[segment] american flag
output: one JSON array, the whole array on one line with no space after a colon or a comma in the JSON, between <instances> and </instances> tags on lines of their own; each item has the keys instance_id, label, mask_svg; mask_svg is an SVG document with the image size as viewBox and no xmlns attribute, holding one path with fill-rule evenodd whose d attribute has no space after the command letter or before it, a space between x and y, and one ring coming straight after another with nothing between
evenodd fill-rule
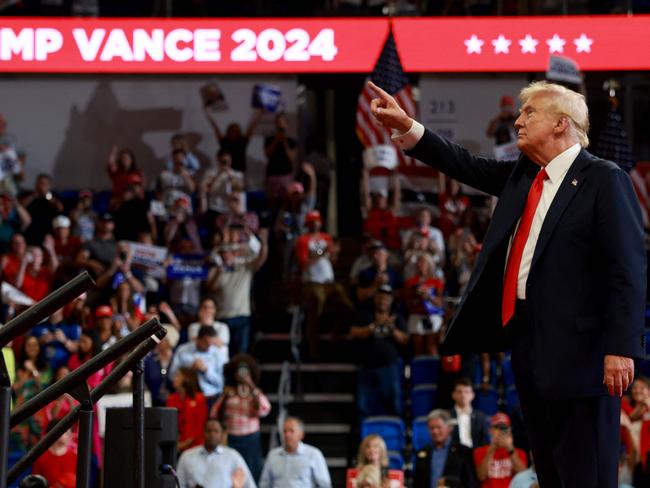
<instances>
[{"instance_id":1,"label":"american flag","mask_svg":"<svg viewBox=\"0 0 650 488\"><path fill-rule=\"evenodd\" d=\"M396 47L392 31L390 31L380 56L369 79L393 96L410 117L415 117L416 109L409 80L403 70ZM359 96L356 114L356 131L364 147L386 144L393 144L390 130L377 124L370 112L370 101L378 95L364 83L364 87ZM406 156L396 145L400 168L414 163L412 158Z\"/></svg>"},{"instance_id":2,"label":"american flag","mask_svg":"<svg viewBox=\"0 0 650 488\"><path fill-rule=\"evenodd\" d=\"M595 152L600 157L615 162L623 169L629 173L642 210L643 218L645 226L648 227L650 223L650 199L645 181L641 174L635 168L636 164L622 120L621 113L616 109L616 104L612 104L606 123L599 137Z\"/></svg>"}]
</instances>

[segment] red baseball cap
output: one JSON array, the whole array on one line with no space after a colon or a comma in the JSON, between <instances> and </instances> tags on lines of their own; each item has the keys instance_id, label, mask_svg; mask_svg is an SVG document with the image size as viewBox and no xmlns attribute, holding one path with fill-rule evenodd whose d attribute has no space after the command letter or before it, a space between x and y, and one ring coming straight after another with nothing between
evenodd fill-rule
<instances>
[{"instance_id":1,"label":"red baseball cap","mask_svg":"<svg viewBox=\"0 0 650 488\"><path fill-rule=\"evenodd\" d=\"M314 222L322 222L321 213L317 210L312 210L306 214L305 221L306 225L307 224Z\"/></svg>"},{"instance_id":2,"label":"red baseball cap","mask_svg":"<svg viewBox=\"0 0 650 488\"><path fill-rule=\"evenodd\" d=\"M113 314L112 309L110 306L104 305L100 305L95 311L95 318L112 318Z\"/></svg>"},{"instance_id":3,"label":"red baseball cap","mask_svg":"<svg viewBox=\"0 0 650 488\"><path fill-rule=\"evenodd\" d=\"M511 426L511 422L509 417L506 413L499 412L494 415L491 419L490 425L493 427L500 425L505 425L509 427Z\"/></svg>"}]
</instances>

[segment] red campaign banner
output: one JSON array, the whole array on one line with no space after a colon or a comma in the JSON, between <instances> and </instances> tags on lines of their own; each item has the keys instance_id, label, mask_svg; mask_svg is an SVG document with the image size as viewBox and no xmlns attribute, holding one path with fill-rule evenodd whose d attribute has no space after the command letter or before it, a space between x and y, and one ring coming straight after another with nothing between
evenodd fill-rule
<instances>
[{"instance_id":1,"label":"red campaign banner","mask_svg":"<svg viewBox=\"0 0 650 488\"><path fill-rule=\"evenodd\" d=\"M371 72L387 37L390 21L385 18L142 19L12 18L4 16L0 25L0 72L132 73L314 73ZM650 50L645 48L650 27L650 15L630 16L499 17L469 18L394 18L392 22L397 46L405 72L517 72L546 71L550 53L568 57L577 62L581 70L650 70Z\"/></svg>"},{"instance_id":2,"label":"red campaign banner","mask_svg":"<svg viewBox=\"0 0 650 488\"><path fill-rule=\"evenodd\" d=\"M650 70L650 51L647 47L650 33L650 15L633 16L498 17L478 18L398 18L393 20L393 28L396 42L405 71L412 72L546 72L550 54L568 57L576 61L581 71L636 70Z\"/></svg>"},{"instance_id":3,"label":"red campaign banner","mask_svg":"<svg viewBox=\"0 0 650 488\"><path fill-rule=\"evenodd\" d=\"M368 72L372 70L387 36L389 26L386 19L326 19L120 19L16 18L5 17L0 24L0 72L133 73L295 73L318 72Z\"/></svg>"}]
</instances>

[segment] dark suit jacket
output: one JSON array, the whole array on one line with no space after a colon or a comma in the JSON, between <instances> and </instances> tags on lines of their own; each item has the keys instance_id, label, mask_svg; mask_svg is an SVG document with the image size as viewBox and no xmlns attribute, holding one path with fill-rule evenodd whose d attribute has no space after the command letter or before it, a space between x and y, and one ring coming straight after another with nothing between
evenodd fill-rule
<instances>
[{"instance_id":1,"label":"dark suit jacket","mask_svg":"<svg viewBox=\"0 0 650 488\"><path fill-rule=\"evenodd\" d=\"M470 417L471 434L473 446L474 448L489 444L490 440L489 435L489 420L485 413L477 410L473 410ZM457 423L452 434L452 438L454 442L460 443L459 432ZM455 408L451 408L449 412L452 418L457 422L457 414Z\"/></svg>"},{"instance_id":2,"label":"dark suit jacket","mask_svg":"<svg viewBox=\"0 0 650 488\"><path fill-rule=\"evenodd\" d=\"M454 477L459 480L464 488L474 488L479 486L475 470L472 454L472 449L452 441L449 450L443 472L443 476ZM417 452L416 457L413 488L430 488L431 484L431 467L432 447L430 446Z\"/></svg>"},{"instance_id":3,"label":"dark suit jacket","mask_svg":"<svg viewBox=\"0 0 650 488\"><path fill-rule=\"evenodd\" d=\"M569 169L546 215L536 246L526 286L526 301L533 328L533 349L530 359L531 373L537 390L545 396L582 397L603 395L607 393L602 381L604 355L609 354L638 358L644 357L643 333L646 289L646 254L641 213L629 176L614 163L597 158L583 149ZM508 243L524 207L530 187L539 167L523 154L517 161L501 161L473 156L465 149L426 130L424 136L408 154L462 182L499 198L472 275L441 348L443 354L505 350L509 348L508 330L501 325L501 306L504 270Z\"/></svg>"}]
</instances>

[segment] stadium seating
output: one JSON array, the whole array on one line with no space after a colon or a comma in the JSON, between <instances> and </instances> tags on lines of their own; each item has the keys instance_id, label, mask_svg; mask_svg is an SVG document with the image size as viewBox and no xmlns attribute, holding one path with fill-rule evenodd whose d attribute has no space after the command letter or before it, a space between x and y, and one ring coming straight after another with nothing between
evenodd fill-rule
<instances>
[{"instance_id":1,"label":"stadium seating","mask_svg":"<svg viewBox=\"0 0 650 488\"><path fill-rule=\"evenodd\" d=\"M486 391L479 389L477 389L475 398L473 402L473 407L480 410L486 414L491 416L495 414L498 410L499 395L495 388L491 387Z\"/></svg>"},{"instance_id":2,"label":"stadium seating","mask_svg":"<svg viewBox=\"0 0 650 488\"><path fill-rule=\"evenodd\" d=\"M402 419L398 417L388 416L367 417L362 423L361 428L361 437L364 438L371 434L377 434L383 438L389 451L396 451L401 452L405 446L405 434L406 430L405 425Z\"/></svg>"},{"instance_id":3,"label":"stadium seating","mask_svg":"<svg viewBox=\"0 0 650 488\"><path fill-rule=\"evenodd\" d=\"M411 412L413 419L422 416L426 416L430 411L434 409L437 404L437 400L438 388L436 384L422 384L413 388L411 394Z\"/></svg>"},{"instance_id":4,"label":"stadium seating","mask_svg":"<svg viewBox=\"0 0 650 488\"><path fill-rule=\"evenodd\" d=\"M512 386L506 390L505 395L506 407L509 415L512 415L513 409L519 405L519 399L516 387Z\"/></svg>"},{"instance_id":5,"label":"stadium seating","mask_svg":"<svg viewBox=\"0 0 650 488\"><path fill-rule=\"evenodd\" d=\"M436 356L420 356L415 358L414 358L411 364L411 385L414 387L423 384L437 384L438 382L440 371L440 357Z\"/></svg>"},{"instance_id":6,"label":"stadium seating","mask_svg":"<svg viewBox=\"0 0 650 488\"><path fill-rule=\"evenodd\" d=\"M416 452L430 444L431 444L431 438L428 430L427 423L427 416L417 417L413 422L412 435L412 442L413 450Z\"/></svg>"},{"instance_id":7,"label":"stadium seating","mask_svg":"<svg viewBox=\"0 0 650 488\"><path fill-rule=\"evenodd\" d=\"M515 383L514 372L513 374L511 359L509 356L506 356L502 363L502 376L504 387L506 390L512 387L514 387Z\"/></svg>"},{"instance_id":8,"label":"stadium seating","mask_svg":"<svg viewBox=\"0 0 650 488\"><path fill-rule=\"evenodd\" d=\"M404 469L404 459L401 453L396 451L388 451L389 465L389 469L402 470Z\"/></svg>"}]
</instances>

